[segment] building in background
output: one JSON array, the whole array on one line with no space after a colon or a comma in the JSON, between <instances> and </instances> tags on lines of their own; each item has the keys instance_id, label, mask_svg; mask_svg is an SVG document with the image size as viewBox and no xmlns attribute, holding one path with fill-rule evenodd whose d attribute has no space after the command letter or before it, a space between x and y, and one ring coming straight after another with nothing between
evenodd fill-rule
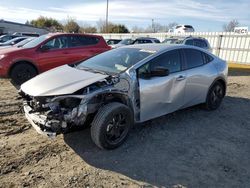
<instances>
[{"instance_id":1,"label":"building in background","mask_svg":"<svg viewBox=\"0 0 250 188\"><path fill-rule=\"evenodd\" d=\"M45 29L36 27L30 25L24 24L13 22L2 20L0 20L0 35L5 34L22 33L35 33L41 35L49 33L49 31Z\"/></svg>"}]
</instances>

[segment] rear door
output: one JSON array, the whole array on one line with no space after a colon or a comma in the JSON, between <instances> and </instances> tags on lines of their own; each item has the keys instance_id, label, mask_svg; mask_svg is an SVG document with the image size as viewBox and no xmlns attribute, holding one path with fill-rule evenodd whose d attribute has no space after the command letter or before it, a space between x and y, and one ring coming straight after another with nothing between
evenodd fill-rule
<instances>
[{"instance_id":1,"label":"rear door","mask_svg":"<svg viewBox=\"0 0 250 188\"><path fill-rule=\"evenodd\" d=\"M74 63L88 58L98 54L104 51L104 49L100 47L99 42L100 39L94 36L75 35L71 35L73 36L68 36L69 46L68 53L67 51L69 58L70 56L71 63Z\"/></svg>"},{"instance_id":2,"label":"rear door","mask_svg":"<svg viewBox=\"0 0 250 188\"><path fill-rule=\"evenodd\" d=\"M185 71L182 71L182 63L183 59L180 50L172 50L161 55L157 57L145 64L137 70L138 75L139 79L140 101L140 122L145 121L174 111L182 107L186 81L186 75ZM159 77L155 77L145 78L143 75L151 70L155 67L160 67L158 66L167 68L170 72L169 76Z\"/></svg>"},{"instance_id":3,"label":"rear door","mask_svg":"<svg viewBox=\"0 0 250 188\"><path fill-rule=\"evenodd\" d=\"M187 76L185 93L184 102L184 107L192 106L201 103L205 102L208 89L215 78L217 73L217 71L215 67L212 63L209 63L214 59L209 55L199 50L195 49L183 49L186 64L185 62L186 76ZM206 56L210 57L210 61L206 60Z\"/></svg>"}]
</instances>

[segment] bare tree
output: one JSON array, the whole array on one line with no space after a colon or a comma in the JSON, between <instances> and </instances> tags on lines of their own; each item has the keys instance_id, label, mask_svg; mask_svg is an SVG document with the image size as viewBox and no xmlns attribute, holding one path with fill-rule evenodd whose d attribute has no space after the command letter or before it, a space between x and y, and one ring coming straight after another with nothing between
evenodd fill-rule
<instances>
[{"instance_id":1,"label":"bare tree","mask_svg":"<svg viewBox=\"0 0 250 188\"><path fill-rule=\"evenodd\" d=\"M141 27L135 26L133 26L131 30L132 33L144 33L145 31L145 29Z\"/></svg>"},{"instance_id":2,"label":"bare tree","mask_svg":"<svg viewBox=\"0 0 250 188\"><path fill-rule=\"evenodd\" d=\"M176 22L170 22L166 27L166 31L169 31L169 29L173 29L174 27L178 25L178 23Z\"/></svg>"},{"instance_id":3,"label":"bare tree","mask_svg":"<svg viewBox=\"0 0 250 188\"><path fill-rule=\"evenodd\" d=\"M96 22L96 23L98 31L98 32L103 33L107 32L106 31L106 22L104 20L100 19Z\"/></svg>"},{"instance_id":4,"label":"bare tree","mask_svg":"<svg viewBox=\"0 0 250 188\"><path fill-rule=\"evenodd\" d=\"M66 24L64 26L64 31L71 33L78 33L80 29L80 27L74 18L70 18L70 16L67 20Z\"/></svg>"},{"instance_id":5,"label":"bare tree","mask_svg":"<svg viewBox=\"0 0 250 188\"><path fill-rule=\"evenodd\" d=\"M80 33L97 33L97 28L93 26L92 26L89 24L86 23L84 24L80 27Z\"/></svg>"},{"instance_id":6,"label":"bare tree","mask_svg":"<svg viewBox=\"0 0 250 188\"><path fill-rule=\"evenodd\" d=\"M233 32L235 27L238 27L240 25L238 21L235 19L233 20L232 20L228 23L223 25L223 31L228 32Z\"/></svg>"}]
</instances>

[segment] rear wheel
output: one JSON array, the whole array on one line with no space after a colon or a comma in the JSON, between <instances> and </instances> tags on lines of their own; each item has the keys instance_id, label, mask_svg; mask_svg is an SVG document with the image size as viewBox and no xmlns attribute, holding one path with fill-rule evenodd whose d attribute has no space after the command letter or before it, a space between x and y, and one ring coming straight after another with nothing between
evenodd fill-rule
<instances>
[{"instance_id":1,"label":"rear wheel","mask_svg":"<svg viewBox=\"0 0 250 188\"><path fill-rule=\"evenodd\" d=\"M207 96L206 103L205 102L206 109L210 110L214 110L218 108L220 105L225 95L225 89L223 85L219 82L216 82L210 89Z\"/></svg>"},{"instance_id":2,"label":"rear wheel","mask_svg":"<svg viewBox=\"0 0 250 188\"><path fill-rule=\"evenodd\" d=\"M13 84L19 86L30 79L36 76L37 74L37 70L31 65L27 63L17 63L12 69L10 74L10 78L11 78Z\"/></svg>"},{"instance_id":3,"label":"rear wheel","mask_svg":"<svg viewBox=\"0 0 250 188\"><path fill-rule=\"evenodd\" d=\"M113 103L108 104L101 108L100 109L96 115L92 123L91 128L91 135L92 139L97 146L104 149L112 149L116 148L122 144L126 139L128 135L130 128L133 123L133 120L131 110L125 105L117 102L113 102Z\"/></svg>"}]
</instances>

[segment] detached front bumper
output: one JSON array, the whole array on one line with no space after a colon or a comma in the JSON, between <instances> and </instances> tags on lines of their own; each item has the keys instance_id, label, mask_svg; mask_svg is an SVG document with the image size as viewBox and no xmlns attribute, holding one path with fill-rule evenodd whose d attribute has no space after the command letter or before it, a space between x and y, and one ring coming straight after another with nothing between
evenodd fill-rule
<instances>
[{"instance_id":1,"label":"detached front bumper","mask_svg":"<svg viewBox=\"0 0 250 188\"><path fill-rule=\"evenodd\" d=\"M49 122L48 120L47 122L47 117L45 115L41 115L37 113L30 113L32 112L32 108L25 102L24 103L24 109L25 115L27 119L30 123L35 129L38 133L49 137L52 138L54 138L57 134L57 133L45 130L43 127L45 127Z\"/></svg>"}]
</instances>

